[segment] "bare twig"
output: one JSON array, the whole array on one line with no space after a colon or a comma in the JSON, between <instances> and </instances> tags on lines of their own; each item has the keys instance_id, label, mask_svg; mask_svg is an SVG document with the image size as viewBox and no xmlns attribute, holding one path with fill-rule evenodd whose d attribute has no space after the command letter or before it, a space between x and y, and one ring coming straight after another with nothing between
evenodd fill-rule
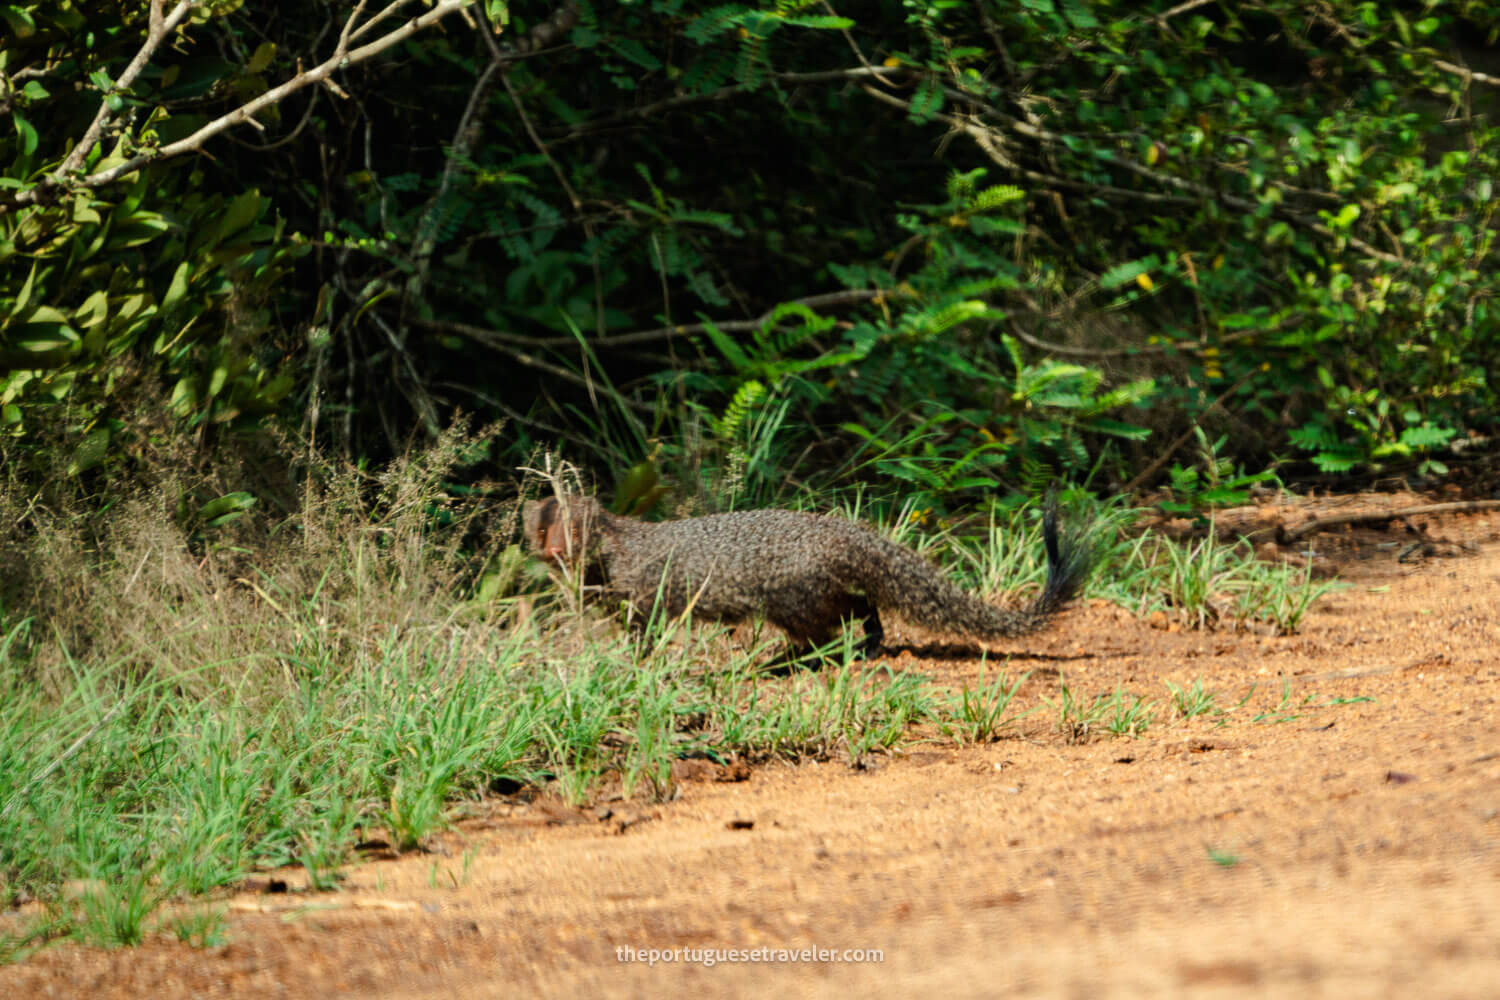
<instances>
[{"instance_id":1,"label":"bare twig","mask_svg":"<svg viewBox=\"0 0 1500 1000\"><path fill-rule=\"evenodd\" d=\"M1189 0L1158 15L1145 15L1149 20L1160 24L1181 14L1217 1L1215 0Z\"/></svg>"},{"instance_id":2,"label":"bare twig","mask_svg":"<svg viewBox=\"0 0 1500 1000\"><path fill-rule=\"evenodd\" d=\"M446 329L466 337L481 345L505 354L525 366L541 370L593 392L592 381L572 370L538 357L516 345L512 335L464 324L422 320L413 320L414 325ZM650 406L621 395L619 399L622 404L643 413L650 414L654 412ZM569 343L577 342L567 337Z\"/></svg>"},{"instance_id":3,"label":"bare twig","mask_svg":"<svg viewBox=\"0 0 1500 1000\"><path fill-rule=\"evenodd\" d=\"M871 72L877 82L884 82L887 77L883 74L874 73L876 68L868 59L859 44L847 28L840 28L841 33L855 56L863 68ZM821 0L821 5L830 16L838 17L837 12L828 0Z\"/></svg>"},{"instance_id":4,"label":"bare twig","mask_svg":"<svg viewBox=\"0 0 1500 1000\"><path fill-rule=\"evenodd\" d=\"M509 63L541 47L576 25L578 15L577 2L567 2L549 18L536 25L510 49L503 49L496 40L496 31L483 4L475 6L481 16L478 33L490 54L489 62L472 88L449 148L444 169L438 188L425 211L413 242L412 256L417 262L418 281L411 288L409 297L420 295L429 271L431 257L435 249L438 213L451 189L457 170L469 157L469 152L478 136L489 94ZM570 199L576 211L579 203L577 197L569 190Z\"/></svg>"},{"instance_id":5,"label":"bare twig","mask_svg":"<svg viewBox=\"0 0 1500 1000\"><path fill-rule=\"evenodd\" d=\"M355 22L360 9L364 7L366 0L360 0L359 7L351 17L346 20L345 29L341 32L339 46L346 49L348 43L361 37L375 26L393 14L406 3L406 0L393 0L364 23L355 27Z\"/></svg>"},{"instance_id":6,"label":"bare twig","mask_svg":"<svg viewBox=\"0 0 1500 1000\"><path fill-rule=\"evenodd\" d=\"M1391 510L1354 512L1313 519L1279 533L1278 542L1292 542L1330 527L1349 524L1379 522L1408 517L1441 513L1492 510L1500 509L1500 500L1473 500L1421 505Z\"/></svg>"},{"instance_id":7,"label":"bare twig","mask_svg":"<svg viewBox=\"0 0 1500 1000\"><path fill-rule=\"evenodd\" d=\"M11 111L16 99L17 91L15 85L18 81L29 79L42 79L48 77L54 70L55 66L26 67L8 75L0 68L0 115L7 114Z\"/></svg>"},{"instance_id":8,"label":"bare twig","mask_svg":"<svg viewBox=\"0 0 1500 1000\"><path fill-rule=\"evenodd\" d=\"M317 97L318 91L314 90L308 102L305 110L300 120L289 133L271 141L257 144L235 139L232 135L227 137L232 141L256 153L263 153L272 151L294 141L297 137L309 123L313 112L317 105Z\"/></svg>"},{"instance_id":9,"label":"bare twig","mask_svg":"<svg viewBox=\"0 0 1500 1000\"><path fill-rule=\"evenodd\" d=\"M576 345L577 339L571 336L534 337L490 329L454 321L414 319L414 325L456 333L487 344L531 348L550 348ZM659 341L706 331L708 323L676 325L606 337L591 341L590 346L596 349L609 349L622 346ZM906 294L895 290L847 290L808 297L791 301L814 309L868 302ZM724 332L741 332L759 329L773 314L772 310L754 319L718 322L711 325Z\"/></svg>"},{"instance_id":10,"label":"bare twig","mask_svg":"<svg viewBox=\"0 0 1500 1000\"><path fill-rule=\"evenodd\" d=\"M1204 339L1163 344L1115 348L1091 348L1077 347L1044 340L1022 329L1012 321L1010 327L1011 333L1019 340L1037 349L1064 356L1100 360L1146 356L1173 353L1194 353L1219 347L1226 344L1276 331L1257 329L1234 331L1211 341Z\"/></svg>"},{"instance_id":11,"label":"bare twig","mask_svg":"<svg viewBox=\"0 0 1500 1000\"><path fill-rule=\"evenodd\" d=\"M491 52L491 58L471 90L446 156L446 162L437 189L430 200L416 229L411 254L415 262L417 278L409 292L409 297L420 298L427 282L432 254L435 250L440 210L444 205L460 163L467 161L474 142L478 137L486 100L505 63L505 56L493 39L487 16L479 30Z\"/></svg>"},{"instance_id":12,"label":"bare twig","mask_svg":"<svg viewBox=\"0 0 1500 1000\"><path fill-rule=\"evenodd\" d=\"M757 89L749 85L729 85L707 93L676 96L638 107L608 118L578 124L562 132L556 140L556 144L571 142L591 134L631 122L648 119L667 111L683 107L724 100ZM765 78L780 84L799 84L849 82L865 79L883 80L895 76L903 76L910 73L909 68L872 66L839 70L796 73L771 73Z\"/></svg>"},{"instance_id":13,"label":"bare twig","mask_svg":"<svg viewBox=\"0 0 1500 1000\"><path fill-rule=\"evenodd\" d=\"M0 821L6 819L26 795L64 764L71 757L125 706L125 701L119 701L108 712L81 735L66 749L30 779L26 785L15 792L0 812Z\"/></svg>"},{"instance_id":14,"label":"bare twig","mask_svg":"<svg viewBox=\"0 0 1500 1000\"><path fill-rule=\"evenodd\" d=\"M1434 60L1434 65L1441 70L1461 76L1466 81L1478 82L1493 85L1500 85L1500 77L1495 76L1476 71L1442 60Z\"/></svg>"}]
</instances>

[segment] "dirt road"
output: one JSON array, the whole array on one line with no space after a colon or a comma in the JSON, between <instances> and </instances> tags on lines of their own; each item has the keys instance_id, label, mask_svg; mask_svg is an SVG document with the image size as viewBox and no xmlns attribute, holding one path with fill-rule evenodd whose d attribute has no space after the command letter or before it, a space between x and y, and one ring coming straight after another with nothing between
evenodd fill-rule
<instances>
[{"instance_id":1,"label":"dirt road","mask_svg":"<svg viewBox=\"0 0 1500 1000\"><path fill-rule=\"evenodd\" d=\"M616 802L580 812L545 803L495 805L442 839L436 852L354 865L342 893L324 894L263 892L264 880L228 900L227 945L197 951L160 934L139 948L111 953L62 944L0 971L0 996L390 996L765 995L1142 996L1496 997L1500 991L1500 515L1436 521L1433 535L1479 544L1479 551L1404 565L1379 531L1347 534L1338 549L1350 588L1322 601L1295 637L1169 630L1100 605L1076 609L1014 656L1012 672L1034 671L1018 699L1030 705L1057 692L1057 671L1089 695L1122 686L1162 702L1143 738L1068 743L1045 708L1021 721L1014 737L974 748L926 742L858 771L841 762L756 768L744 782L684 781L678 800L651 808ZM1178 721L1166 710L1166 683L1200 681L1229 714ZM978 659L919 660L907 651L890 662L951 682L979 676ZM822 949L830 960L742 960L700 961L730 949ZM649 965L650 950L689 949Z\"/></svg>"}]
</instances>

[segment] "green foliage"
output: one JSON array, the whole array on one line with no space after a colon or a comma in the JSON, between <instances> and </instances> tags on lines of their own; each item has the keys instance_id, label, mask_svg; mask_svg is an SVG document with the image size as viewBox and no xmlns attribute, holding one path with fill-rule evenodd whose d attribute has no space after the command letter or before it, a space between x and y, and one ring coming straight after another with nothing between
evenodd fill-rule
<instances>
[{"instance_id":1,"label":"green foliage","mask_svg":"<svg viewBox=\"0 0 1500 1000\"><path fill-rule=\"evenodd\" d=\"M1228 439L1223 434L1211 443L1200 425L1193 428L1201 456L1198 464L1185 466L1175 462L1169 470L1168 499L1161 502L1160 507L1164 512L1201 516L1203 511L1212 507L1244 504L1250 499L1250 488L1258 483L1276 481L1275 473L1270 470L1249 474L1236 470L1229 459L1219 456Z\"/></svg>"},{"instance_id":2,"label":"green foliage","mask_svg":"<svg viewBox=\"0 0 1500 1000\"><path fill-rule=\"evenodd\" d=\"M225 942L224 909L208 906L202 906L184 912L174 916L168 921L169 927L178 940L193 947L200 948L217 947Z\"/></svg>"},{"instance_id":3,"label":"green foliage","mask_svg":"<svg viewBox=\"0 0 1500 1000\"><path fill-rule=\"evenodd\" d=\"M833 416L860 416L834 425L850 444L827 477L878 477L903 483L917 506L948 505L961 495L989 496L1024 473L1055 466L1079 474L1090 464L1088 441L1101 437L1140 440L1149 432L1116 416L1123 409L1143 404L1155 394L1153 380L1143 377L1106 389L1104 373L1098 368L1049 360L1030 362L1016 339L994 329L1004 315L989 305L988 296L1017 285L1013 268L995 247L1018 231L1013 211L1025 194L1013 186L980 186L986 170L950 175L944 202L915 207L899 219L924 248L925 263L898 285L873 271L840 271L851 290L877 285L881 312L851 325L835 340L833 321L801 303L786 303L773 310L744 346L709 323L704 332L732 372L727 378L695 376L689 384L720 396L735 384L727 410L712 422L731 469L739 460L729 431L741 428L749 411L777 407L778 454L806 448ZM801 418L787 423L787 409Z\"/></svg>"},{"instance_id":4,"label":"green foliage","mask_svg":"<svg viewBox=\"0 0 1500 1000\"><path fill-rule=\"evenodd\" d=\"M0 907L30 896L46 903L48 918L0 939L0 958L64 934L114 947L160 928L205 947L222 933L222 914L206 907L161 920L161 906L232 886L258 870L298 864L311 891L335 890L361 830L416 849L495 783L544 785L573 803L589 802L606 786L650 802L674 796L673 764L683 759L835 759L852 763L940 734L959 743L999 739L1027 714L1015 702L1033 676L987 675L952 692L919 676L858 660L851 628L817 666L774 675L764 667L779 639L734 649L717 628L659 616L635 634L577 627L568 602L495 591L475 569L488 561L465 547L493 506L476 492L451 496L446 484L482 442L454 430L434 447L383 467L348 467L311 457L308 489L295 515L270 526L260 504L222 527L237 543L201 547L194 527L162 514L170 499L135 501L89 546L72 511L36 512L30 532L15 538L19 499L0 494L1 584L34 565L54 590L52 602L7 603L0 643L0 860ZM1016 509L996 519L984 541L943 534L970 576L1023 588L1039 576L1034 509ZM1086 697L1062 680L1054 708L1065 739L1139 735L1155 722L1154 704L1122 689ZM1104 533L1107 557L1126 551ZM901 528L913 540L916 518L906 516Z\"/></svg>"},{"instance_id":5,"label":"green foliage","mask_svg":"<svg viewBox=\"0 0 1500 1000\"><path fill-rule=\"evenodd\" d=\"M1201 679L1195 679L1189 687L1180 686L1170 681L1164 682L1168 689L1172 705L1179 718L1189 719L1206 714L1219 714L1222 710L1216 706L1214 692L1204 688Z\"/></svg>"},{"instance_id":6,"label":"green foliage","mask_svg":"<svg viewBox=\"0 0 1500 1000\"><path fill-rule=\"evenodd\" d=\"M0 131L0 408L4 433L49 450L42 461L65 461L72 475L129 462L154 428L136 410L166 405L153 419L209 428L272 413L298 386L280 363L283 319L268 300L302 251L270 214L271 199L258 190L218 193L184 163L144 167L103 188L49 191L48 186L127 57L139 44L131 11L87 11L70 3L34 3L6 7L15 30L0 43L0 74L12 74L0 100L12 127ZM179 125L167 105L232 80L231 71L200 78L156 68L123 99L142 124L91 149L81 168L96 173L162 141Z\"/></svg>"},{"instance_id":7,"label":"green foliage","mask_svg":"<svg viewBox=\"0 0 1500 1000\"><path fill-rule=\"evenodd\" d=\"M1070 743L1086 743L1101 731L1113 737L1137 738L1144 734L1154 720L1154 702L1127 692L1118 684L1113 692L1098 695L1091 700L1080 695L1060 677L1057 697L1042 700L1057 712L1059 730Z\"/></svg>"},{"instance_id":8,"label":"green foliage","mask_svg":"<svg viewBox=\"0 0 1500 1000\"><path fill-rule=\"evenodd\" d=\"M1457 52L1479 56L1500 28L1492 4L1440 0L1412 18L1357 0L1319 7L1279 0L1245 10L1175 4L876 4L837 12L804 2L584 4L529 8L486 2L404 41L379 74L338 70L322 85L267 104L183 157L145 163L104 185L57 174L71 149L84 149L83 175L162 151L333 54L325 8L290 6L269 20L236 0L198 5L126 86L118 83L146 37L146 5L20 0L0 11L0 431L28 444L30 466L71 466L86 488L140 464L165 423L197 427L203 449L248 422L277 413L357 454L395 453L414 428L434 433L454 411L482 409L514 420L495 457L511 464L558 440L598 472L639 462L659 442L664 476L725 483L758 503L796 487L882 480L941 510L1056 475L1128 482L1189 426L1201 426L1214 458L1169 469L1175 504L1198 508L1234 500L1273 462L1282 473L1445 475L1450 447L1496 430L1495 182L1500 153L1495 89L1454 69ZM101 142L81 145L99 109L107 111ZM188 498L194 511L231 490Z\"/></svg>"},{"instance_id":9,"label":"green foliage","mask_svg":"<svg viewBox=\"0 0 1500 1000\"><path fill-rule=\"evenodd\" d=\"M1118 685L1112 695L1099 699L1105 704L1104 727L1112 736L1138 738L1144 734L1154 720L1154 702L1139 696L1131 695Z\"/></svg>"},{"instance_id":10,"label":"green foliage","mask_svg":"<svg viewBox=\"0 0 1500 1000\"><path fill-rule=\"evenodd\" d=\"M1218 867L1226 869L1232 868L1240 864L1243 859L1240 855L1232 851L1209 846L1206 849L1209 860Z\"/></svg>"},{"instance_id":11,"label":"green foliage","mask_svg":"<svg viewBox=\"0 0 1500 1000\"><path fill-rule=\"evenodd\" d=\"M982 669L977 683L972 689L966 681L955 696L951 710L954 722L945 727L945 732L960 742L980 743L997 739L1005 729L1019 720L1020 715L1006 715L1020 688L1028 679L1030 674L1023 674L1012 682L1003 671L991 679L987 679Z\"/></svg>"},{"instance_id":12,"label":"green foliage","mask_svg":"<svg viewBox=\"0 0 1500 1000\"><path fill-rule=\"evenodd\" d=\"M1091 701L1068 686L1064 678L1060 676L1057 699L1043 699L1057 714L1057 728L1070 743L1085 743L1092 737L1097 726L1101 723L1109 706L1107 696L1101 696Z\"/></svg>"},{"instance_id":13,"label":"green foliage","mask_svg":"<svg viewBox=\"0 0 1500 1000\"><path fill-rule=\"evenodd\" d=\"M1116 569L1104 587L1110 597L1141 616L1161 610L1192 628L1212 627L1220 623L1265 622L1281 633L1294 632L1313 601L1344 586L1336 580L1313 580L1310 565L1300 569L1286 563L1270 564L1257 560L1248 542L1225 542L1211 526L1201 538L1183 544L1145 533L1133 541L1117 543L1111 555Z\"/></svg>"}]
</instances>

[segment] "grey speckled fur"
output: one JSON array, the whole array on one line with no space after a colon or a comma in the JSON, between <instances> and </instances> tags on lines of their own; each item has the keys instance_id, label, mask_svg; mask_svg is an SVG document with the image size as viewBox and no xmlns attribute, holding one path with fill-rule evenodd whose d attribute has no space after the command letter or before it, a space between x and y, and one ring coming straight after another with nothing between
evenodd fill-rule
<instances>
[{"instance_id":1,"label":"grey speckled fur","mask_svg":"<svg viewBox=\"0 0 1500 1000\"><path fill-rule=\"evenodd\" d=\"M529 547L540 553L548 527L567 517L569 563L602 571L606 593L650 614L660 594L666 614L678 615L692 602L694 615L733 622L760 617L783 629L797 648L831 640L845 619L863 621L866 637L862 649L868 656L878 650L884 637L878 612L888 609L913 624L935 631L986 640L1017 636L1039 629L1074 594L1089 566L1089 552L1072 538L1059 542L1055 507L1049 503L1043 525L1050 571L1041 596L1026 610L1003 610L980 601L951 582L921 556L859 524L836 516L768 509L653 523L611 514L592 497L574 496L527 502L522 512Z\"/></svg>"}]
</instances>

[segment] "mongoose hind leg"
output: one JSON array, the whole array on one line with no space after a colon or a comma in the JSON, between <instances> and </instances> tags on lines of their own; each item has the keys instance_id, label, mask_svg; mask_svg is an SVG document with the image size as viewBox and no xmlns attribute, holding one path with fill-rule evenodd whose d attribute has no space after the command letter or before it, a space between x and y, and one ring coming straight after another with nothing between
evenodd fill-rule
<instances>
[{"instance_id":1,"label":"mongoose hind leg","mask_svg":"<svg viewBox=\"0 0 1500 1000\"><path fill-rule=\"evenodd\" d=\"M854 615L861 619L865 638L859 647L859 655L863 658L872 658L879 654L884 641L884 632L877 607L865 597L858 597L853 608Z\"/></svg>"}]
</instances>

